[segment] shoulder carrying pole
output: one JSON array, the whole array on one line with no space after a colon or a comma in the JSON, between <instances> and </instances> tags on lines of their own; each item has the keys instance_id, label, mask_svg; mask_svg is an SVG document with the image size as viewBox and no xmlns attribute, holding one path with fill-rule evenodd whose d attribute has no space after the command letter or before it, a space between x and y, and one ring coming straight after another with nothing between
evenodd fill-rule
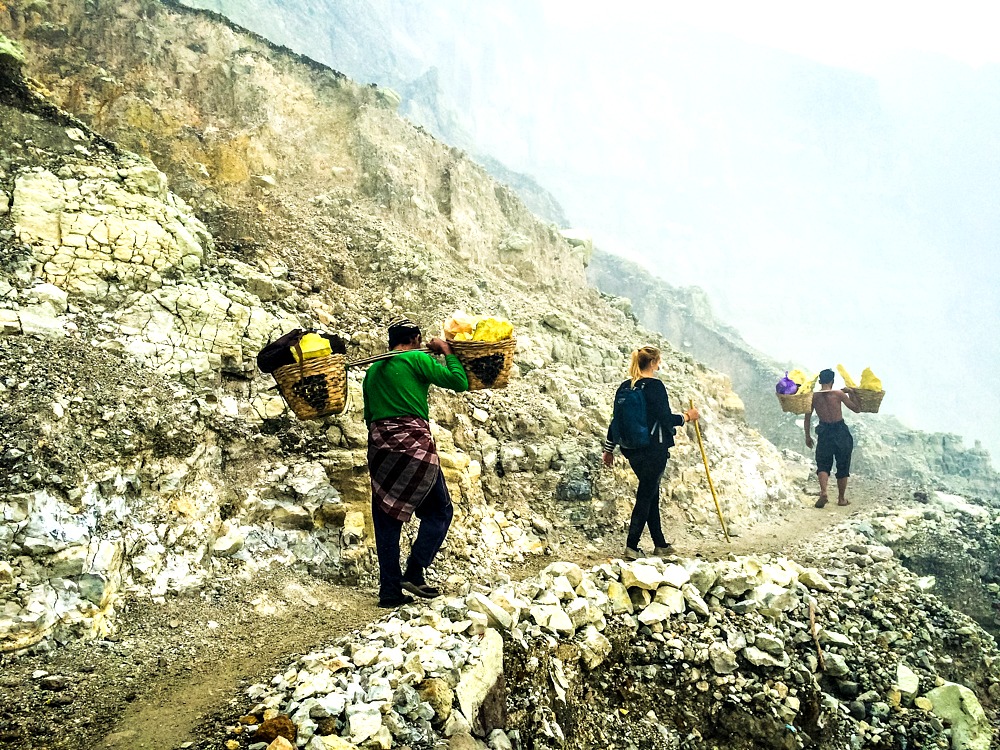
<instances>
[{"instance_id":1,"label":"shoulder carrying pole","mask_svg":"<svg viewBox=\"0 0 1000 750\"><path fill-rule=\"evenodd\" d=\"M404 353L404 351L395 350L359 360L349 361L345 363L345 367L352 367L363 366L378 361L391 358L400 354ZM404 350L407 351L421 351L427 353L432 351L428 348L424 347L417 350Z\"/></svg>"}]
</instances>

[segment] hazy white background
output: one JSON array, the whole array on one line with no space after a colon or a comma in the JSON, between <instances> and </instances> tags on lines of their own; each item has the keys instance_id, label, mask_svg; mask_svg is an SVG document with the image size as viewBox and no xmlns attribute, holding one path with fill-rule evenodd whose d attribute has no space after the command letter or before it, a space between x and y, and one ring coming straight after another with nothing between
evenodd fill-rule
<instances>
[{"instance_id":1,"label":"hazy white background","mask_svg":"<svg viewBox=\"0 0 1000 750\"><path fill-rule=\"evenodd\" d=\"M641 262L669 282L706 288L722 319L736 326L751 344L779 359L814 370L843 363L856 378L870 365L888 390L884 408L913 426L979 439L1000 456L1000 402L993 378L1000 356L995 326L1000 317L1000 298L996 290L1000 260L1000 50L993 33L1000 8L989 3L592 3L551 0L540 3L506 4L507 11L427 48L436 59L457 61L441 67L441 89L463 102L475 140L511 167L532 173L560 199L573 223L590 228L601 247Z\"/></svg>"},{"instance_id":2,"label":"hazy white background","mask_svg":"<svg viewBox=\"0 0 1000 750\"><path fill-rule=\"evenodd\" d=\"M433 130L465 130L478 150L533 176L561 202L573 226L590 229L599 247L638 261L672 284L706 288L720 318L740 330L750 343L776 359L813 370L842 363L857 377L870 365L888 390L882 409L921 429L958 433L1000 455L1000 400L997 389L1000 245L1000 51L996 33L1000 7L992 2L672 2L589 2L585 0L509 0L487 3L447 0L188 0L229 13L236 21L361 80L398 87L412 116L451 109L452 121L423 122Z\"/></svg>"}]
</instances>

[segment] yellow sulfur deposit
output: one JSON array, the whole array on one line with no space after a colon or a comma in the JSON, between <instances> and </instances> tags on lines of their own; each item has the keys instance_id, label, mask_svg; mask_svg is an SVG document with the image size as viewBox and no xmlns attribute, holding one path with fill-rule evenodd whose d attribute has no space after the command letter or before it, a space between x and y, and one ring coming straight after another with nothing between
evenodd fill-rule
<instances>
[{"instance_id":1,"label":"yellow sulfur deposit","mask_svg":"<svg viewBox=\"0 0 1000 750\"><path fill-rule=\"evenodd\" d=\"M446 339L460 342L465 341L494 342L508 339L513 336L513 325L505 320L492 317L472 316L458 309L444 324L443 329Z\"/></svg>"},{"instance_id":2,"label":"yellow sulfur deposit","mask_svg":"<svg viewBox=\"0 0 1000 750\"><path fill-rule=\"evenodd\" d=\"M477 325L473 333L472 340L476 341L493 342L499 341L511 338L513 331L513 325L507 321L490 317L481 320Z\"/></svg>"},{"instance_id":3,"label":"yellow sulfur deposit","mask_svg":"<svg viewBox=\"0 0 1000 750\"><path fill-rule=\"evenodd\" d=\"M301 350L302 359L305 360L332 355L331 343L325 338L315 333L310 332L303 335L299 342L299 347L291 346L291 352L296 362L299 362L299 351Z\"/></svg>"},{"instance_id":4,"label":"yellow sulfur deposit","mask_svg":"<svg viewBox=\"0 0 1000 750\"><path fill-rule=\"evenodd\" d=\"M846 368L841 364L837 364L837 370L843 379L846 386L850 388L854 388L858 387L857 385L851 376L846 370Z\"/></svg>"},{"instance_id":5,"label":"yellow sulfur deposit","mask_svg":"<svg viewBox=\"0 0 1000 750\"><path fill-rule=\"evenodd\" d=\"M880 379L876 377L870 368L865 368L862 373L860 388L864 390L878 391L882 391L882 384Z\"/></svg>"}]
</instances>

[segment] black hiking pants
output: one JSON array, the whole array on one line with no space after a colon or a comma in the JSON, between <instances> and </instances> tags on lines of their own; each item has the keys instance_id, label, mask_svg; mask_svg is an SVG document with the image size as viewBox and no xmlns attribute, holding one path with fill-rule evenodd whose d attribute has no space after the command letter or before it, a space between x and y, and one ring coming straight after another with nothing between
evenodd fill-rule
<instances>
[{"instance_id":1,"label":"black hiking pants","mask_svg":"<svg viewBox=\"0 0 1000 750\"><path fill-rule=\"evenodd\" d=\"M649 448L628 452L625 456L639 481L634 508L631 516L626 543L627 548L637 549L644 529L647 525L655 547L667 547L667 542L663 534L660 513L660 483L670 453L662 445L656 445Z\"/></svg>"}]
</instances>

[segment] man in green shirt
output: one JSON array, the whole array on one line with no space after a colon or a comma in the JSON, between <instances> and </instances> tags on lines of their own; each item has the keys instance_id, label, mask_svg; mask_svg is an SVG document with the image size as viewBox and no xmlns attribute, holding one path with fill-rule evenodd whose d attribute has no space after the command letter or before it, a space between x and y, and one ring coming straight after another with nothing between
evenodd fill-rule
<instances>
[{"instance_id":1,"label":"man in green shirt","mask_svg":"<svg viewBox=\"0 0 1000 750\"><path fill-rule=\"evenodd\" d=\"M380 572L379 606L389 608L414 601L405 591L426 598L433 598L441 592L427 584L424 575L442 545L453 517L453 508L430 429L427 394L431 384L461 392L469 389L464 368L445 339L433 338L426 344L429 351L445 356L444 365L421 349L421 334L418 326L405 318L392 323L388 330L389 349L400 354L371 364L363 383L364 417L369 429L368 456L372 488L372 514ZM400 565L400 540L402 527L415 513L421 522L404 573Z\"/></svg>"}]
</instances>

